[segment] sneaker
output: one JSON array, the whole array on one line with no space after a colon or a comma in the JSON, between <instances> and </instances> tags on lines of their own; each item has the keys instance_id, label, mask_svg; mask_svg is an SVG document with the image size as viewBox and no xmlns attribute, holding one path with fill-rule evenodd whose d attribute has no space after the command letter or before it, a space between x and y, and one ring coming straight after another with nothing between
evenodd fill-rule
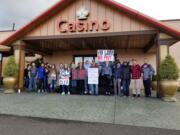
<instances>
[{"instance_id":1,"label":"sneaker","mask_svg":"<svg viewBox=\"0 0 180 135\"><path fill-rule=\"evenodd\" d=\"M38 93L40 93L40 89L39 88Z\"/></svg>"},{"instance_id":2,"label":"sneaker","mask_svg":"<svg viewBox=\"0 0 180 135\"><path fill-rule=\"evenodd\" d=\"M140 97L140 94L138 94L137 97Z\"/></svg>"},{"instance_id":3,"label":"sneaker","mask_svg":"<svg viewBox=\"0 0 180 135\"><path fill-rule=\"evenodd\" d=\"M70 95L70 92L68 91L67 95Z\"/></svg>"},{"instance_id":4,"label":"sneaker","mask_svg":"<svg viewBox=\"0 0 180 135\"><path fill-rule=\"evenodd\" d=\"M62 92L61 95L65 95L65 92Z\"/></svg>"},{"instance_id":5,"label":"sneaker","mask_svg":"<svg viewBox=\"0 0 180 135\"><path fill-rule=\"evenodd\" d=\"M85 91L84 94L87 94L89 92Z\"/></svg>"}]
</instances>

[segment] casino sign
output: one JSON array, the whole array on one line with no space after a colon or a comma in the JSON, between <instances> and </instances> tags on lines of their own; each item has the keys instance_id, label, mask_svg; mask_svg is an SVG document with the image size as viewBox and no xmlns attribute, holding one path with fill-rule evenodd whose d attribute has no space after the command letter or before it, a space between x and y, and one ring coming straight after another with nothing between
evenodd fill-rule
<instances>
[{"instance_id":1,"label":"casino sign","mask_svg":"<svg viewBox=\"0 0 180 135\"><path fill-rule=\"evenodd\" d=\"M103 19L102 21L94 20L87 20L87 19L89 15L89 11L84 7L82 7L77 11L76 16L78 20L79 21L71 22L66 21L68 20L62 19L58 19L57 22L57 29L60 33L64 33L71 32L69 33L78 32L88 32L97 31L95 32L102 30L102 31L106 31L110 29L111 25L110 21L107 19Z\"/></svg>"}]
</instances>

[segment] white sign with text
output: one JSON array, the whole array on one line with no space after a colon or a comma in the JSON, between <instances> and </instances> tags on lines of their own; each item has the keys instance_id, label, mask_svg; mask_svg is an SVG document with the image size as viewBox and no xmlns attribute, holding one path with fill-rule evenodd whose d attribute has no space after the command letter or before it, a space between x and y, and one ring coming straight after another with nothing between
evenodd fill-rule
<instances>
[{"instance_id":1,"label":"white sign with text","mask_svg":"<svg viewBox=\"0 0 180 135\"><path fill-rule=\"evenodd\" d=\"M88 84L98 84L99 82L99 72L98 68L88 68Z\"/></svg>"},{"instance_id":2,"label":"white sign with text","mask_svg":"<svg viewBox=\"0 0 180 135\"><path fill-rule=\"evenodd\" d=\"M97 59L99 62L110 61L114 61L114 50L97 50Z\"/></svg>"}]
</instances>

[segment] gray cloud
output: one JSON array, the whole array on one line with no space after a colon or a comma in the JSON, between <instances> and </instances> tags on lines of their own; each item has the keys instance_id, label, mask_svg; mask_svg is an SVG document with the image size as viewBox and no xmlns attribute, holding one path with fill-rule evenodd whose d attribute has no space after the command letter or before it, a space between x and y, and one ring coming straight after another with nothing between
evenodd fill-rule
<instances>
[{"instance_id":1,"label":"gray cloud","mask_svg":"<svg viewBox=\"0 0 180 135\"><path fill-rule=\"evenodd\" d=\"M30 20L36 16L38 15L49 7L53 5L54 3L58 1L59 0L0 0L1 1L0 8L0 30L12 29L12 24L15 23L16 25L15 29L16 28L17 29L28 22Z\"/></svg>"},{"instance_id":2,"label":"gray cloud","mask_svg":"<svg viewBox=\"0 0 180 135\"><path fill-rule=\"evenodd\" d=\"M17 29L28 22L33 18L38 15L49 7L51 6L59 0L0 0L0 30L11 29L12 29L12 24L15 23L16 25L15 29ZM173 0L169 1L161 0L153 0L149 1L145 0L141 0L141 2L138 1L140 0L114 0L140 11L157 19L173 19L180 18L180 13L179 15L180 10L179 6L180 2L179 0ZM162 5L163 2L163 7Z\"/></svg>"}]
</instances>

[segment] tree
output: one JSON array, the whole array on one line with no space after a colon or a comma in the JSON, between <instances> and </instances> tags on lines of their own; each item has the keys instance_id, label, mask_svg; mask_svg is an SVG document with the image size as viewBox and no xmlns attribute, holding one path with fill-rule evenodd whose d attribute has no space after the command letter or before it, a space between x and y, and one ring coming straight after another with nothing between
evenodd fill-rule
<instances>
[{"instance_id":1,"label":"tree","mask_svg":"<svg viewBox=\"0 0 180 135\"><path fill-rule=\"evenodd\" d=\"M177 80L179 77L179 70L177 65L173 57L169 56L166 56L165 60L162 61L160 65L159 72L159 76L161 80L166 80L164 79L169 80Z\"/></svg>"}]
</instances>

